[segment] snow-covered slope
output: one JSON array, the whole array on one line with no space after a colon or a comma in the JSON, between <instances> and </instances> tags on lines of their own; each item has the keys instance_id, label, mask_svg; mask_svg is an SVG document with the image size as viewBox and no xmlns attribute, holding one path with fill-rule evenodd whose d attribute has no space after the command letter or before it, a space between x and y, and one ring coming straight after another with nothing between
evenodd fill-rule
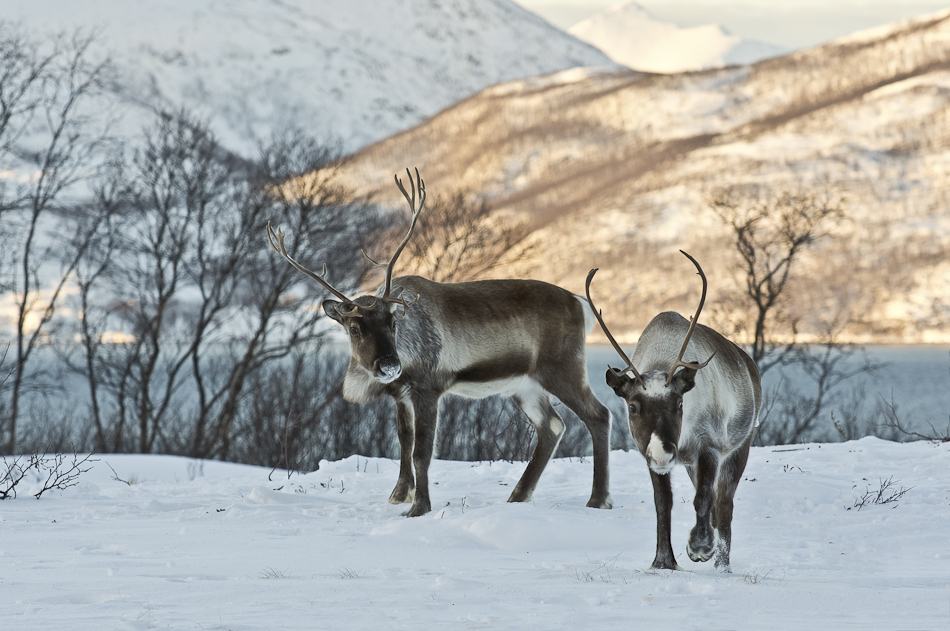
<instances>
[{"instance_id":1,"label":"snow-covered slope","mask_svg":"<svg viewBox=\"0 0 950 631\"><path fill-rule=\"evenodd\" d=\"M613 66L602 53L555 28L508 0L454 0L448 3L419 0L155 0L79 2L72 0L4 1L0 19L21 23L36 35L85 28L99 31L99 53L109 50L121 75L115 89L127 121L121 128L133 130L145 119L142 108L187 106L207 118L227 146L246 152L253 147L254 136L267 136L273 128L292 123L321 137L340 138L349 151L411 126L444 107L496 82L583 66Z\"/></svg>"},{"instance_id":2,"label":"snow-covered slope","mask_svg":"<svg viewBox=\"0 0 950 631\"><path fill-rule=\"evenodd\" d=\"M946 629L948 620L947 579L950 444L899 444L868 438L856 442L753 449L735 499L731 575L688 560L685 549L689 528L695 524L690 481L682 467L673 471L672 543L683 572L647 570L655 552L655 516L649 475L639 452L611 452L612 511L584 508L590 489L590 460L553 459L542 476L532 504L514 505L504 501L525 465L521 463L432 461L433 512L413 520L398 516L406 508L385 502L399 471L395 461L354 456L302 476L226 463L160 456L102 455L76 487L34 499L26 495L0 503L0 619L5 629L95 631L106 629L310 630L365 629L484 629L542 631L642 628L681 629ZM886 505L855 506L866 493L879 490L883 479L904 496Z\"/></svg>"},{"instance_id":3,"label":"snow-covered slope","mask_svg":"<svg viewBox=\"0 0 950 631\"><path fill-rule=\"evenodd\" d=\"M569 33L597 47L615 61L630 68L647 72L670 73L708 69L736 64L748 64L784 53L784 48L763 42L744 39L730 34L721 26L714 24L686 28L655 19L642 7L634 2L622 2L604 10L570 28Z\"/></svg>"},{"instance_id":4,"label":"snow-covered slope","mask_svg":"<svg viewBox=\"0 0 950 631\"><path fill-rule=\"evenodd\" d=\"M829 189L842 197L848 218L801 260L793 293L799 330L818 337L837 316L851 318L844 337L862 343L950 343L950 134L950 10L888 28L747 66L671 75L650 75L622 72L580 77L575 72L499 85L440 113L418 128L365 149L349 167L353 183L399 202L392 180L395 165L418 165L431 192L461 188L486 196L498 211L525 216L538 228L530 241L537 245L534 261L502 269L501 274L543 279L582 294L587 271L596 266L605 295L597 305L611 315L611 329L632 341L657 312L668 308L691 314L699 291L679 248L698 257L710 279L711 304L743 288L731 235L708 205L710 194L723 187L761 187L774 193ZM709 308L707 322L732 326Z\"/></svg>"}]
</instances>

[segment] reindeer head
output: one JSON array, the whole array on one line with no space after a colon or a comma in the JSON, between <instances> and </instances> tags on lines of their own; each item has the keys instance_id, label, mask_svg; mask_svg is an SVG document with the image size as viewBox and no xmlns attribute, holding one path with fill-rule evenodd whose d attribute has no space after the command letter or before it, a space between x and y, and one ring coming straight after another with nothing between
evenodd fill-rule
<instances>
[{"instance_id":1,"label":"reindeer head","mask_svg":"<svg viewBox=\"0 0 950 631\"><path fill-rule=\"evenodd\" d=\"M381 296L360 296L353 301L331 286L326 280L327 268L324 264L323 274L317 274L302 266L289 255L284 244L284 234L280 231L275 232L267 223L267 234L270 245L296 268L320 283L340 300L325 300L322 305L326 314L345 328L350 336L351 360L363 368L381 383L391 383L402 375L402 366L396 350L396 318L406 316L409 308L419 296L408 302L401 297L392 297L392 275L395 263L411 236L426 199L425 185L417 170L415 183L407 168L412 194L407 192L398 176L394 176L397 185L410 205L412 216L410 227L406 235L387 264L384 290ZM393 312L397 305L402 305L402 313L399 317ZM375 265L384 267L367 256L364 251L364 256ZM419 203L416 207L416 192L417 188L419 192Z\"/></svg>"},{"instance_id":2,"label":"reindeer head","mask_svg":"<svg viewBox=\"0 0 950 631\"><path fill-rule=\"evenodd\" d=\"M627 364L625 369L608 368L605 376L607 384L627 403L629 429L639 451L646 459L651 470L658 474L667 474L676 462L677 450L683 423L683 396L695 386L696 372L708 364L712 357L702 363L681 361L685 352L704 303L707 285L706 278L699 264L689 254L680 251L694 263L703 281L703 290L698 309L693 317L678 356L668 371L652 370L641 375L608 330L599 311L594 307L589 290L590 284L597 269L591 270L587 278L586 289L588 301L608 339Z\"/></svg>"}]
</instances>

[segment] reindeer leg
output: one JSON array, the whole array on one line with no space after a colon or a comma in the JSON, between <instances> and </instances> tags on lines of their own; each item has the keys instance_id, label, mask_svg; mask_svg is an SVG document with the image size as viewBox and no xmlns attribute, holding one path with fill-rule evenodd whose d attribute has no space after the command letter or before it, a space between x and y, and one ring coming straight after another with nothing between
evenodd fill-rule
<instances>
[{"instance_id":1,"label":"reindeer leg","mask_svg":"<svg viewBox=\"0 0 950 631\"><path fill-rule=\"evenodd\" d=\"M609 464L611 415L609 411L596 397L588 386L580 396L558 395L562 402L570 408L584 423L591 434L593 447L593 480L591 497L587 504L588 507L607 509L613 508L613 501L609 492Z\"/></svg>"},{"instance_id":2,"label":"reindeer leg","mask_svg":"<svg viewBox=\"0 0 950 631\"><path fill-rule=\"evenodd\" d=\"M752 438L750 434L749 439L723 462L720 469L715 510L715 523L718 533L714 563L717 569L723 572L731 572L730 563L731 539L731 525L733 513L735 491L740 480L747 462Z\"/></svg>"},{"instance_id":3,"label":"reindeer leg","mask_svg":"<svg viewBox=\"0 0 950 631\"><path fill-rule=\"evenodd\" d=\"M412 461L414 438L414 416L411 402L406 399L397 399L397 432L400 448L400 465L399 476L395 487L388 501L394 504L413 503L415 485L412 466Z\"/></svg>"},{"instance_id":4,"label":"reindeer leg","mask_svg":"<svg viewBox=\"0 0 950 631\"><path fill-rule=\"evenodd\" d=\"M694 483L696 487L696 494L694 499L697 521L695 526L690 531L687 547L688 556L695 562L706 562L712 557L715 546L715 533L711 521L711 511L715 500L716 482L719 466L717 454L709 451L703 451L699 454L695 468Z\"/></svg>"},{"instance_id":5,"label":"reindeer leg","mask_svg":"<svg viewBox=\"0 0 950 631\"><path fill-rule=\"evenodd\" d=\"M671 542L671 515L673 503L673 498L670 475L666 474L661 475L650 470L651 480L653 485L657 522L657 541L655 558L650 568L657 569L682 570L675 560Z\"/></svg>"},{"instance_id":6,"label":"reindeer leg","mask_svg":"<svg viewBox=\"0 0 950 631\"><path fill-rule=\"evenodd\" d=\"M547 392L537 387L527 391L518 393L513 397L532 423L537 433L537 443L525 471L508 499L509 502L526 502L531 500L532 495L540 476L558 444L565 430L565 425L551 404Z\"/></svg>"},{"instance_id":7,"label":"reindeer leg","mask_svg":"<svg viewBox=\"0 0 950 631\"><path fill-rule=\"evenodd\" d=\"M412 450L412 460L415 472L416 486L412 506L405 516L412 517L424 515L431 510L431 503L429 495L428 470L433 455L438 416L438 408L439 396L431 392L412 395L412 405L414 416L414 444Z\"/></svg>"}]
</instances>

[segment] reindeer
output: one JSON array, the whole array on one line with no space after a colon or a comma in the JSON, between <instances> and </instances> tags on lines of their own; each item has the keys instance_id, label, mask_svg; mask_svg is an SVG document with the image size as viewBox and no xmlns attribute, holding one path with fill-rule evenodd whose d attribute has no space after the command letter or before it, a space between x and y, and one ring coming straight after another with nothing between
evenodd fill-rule
<instances>
[{"instance_id":1,"label":"reindeer","mask_svg":"<svg viewBox=\"0 0 950 631\"><path fill-rule=\"evenodd\" d=\"M631 361L612 336L590 297L590 285L597 269L590 270L585 288L589 304L608 339L628 366L622 370L607 368L606 383L627 403L629 428L637 448L646 459L652 480L657 518L657 544L652 569L682 569L676 562L671 543L671 514L673 499L669 472L677 462L685 465L696 491L694 502L696 525L690 530L686 553L694 562L706 562L715 554L715 566L723 572L730 572L731 525L735 490L746 465L761 403L761 383L757 367L749 355L711 328L696 324L706 297L707 280L698 262L686 252L681 251L696 267L704 285L697 312L689 322L676 312L665 312L656 316L642 332ZM692 356L708 357L703 363L682 360L692 339ZM684 340L675 361L671 362L678 339Z\"/></svg>"},{"instance_id":2,"label":"reindeer","mask_svg":"<svg viewBox=\"0 0 950 631\"><path fill-rule=\"evenodd\" d=\"M400 454L399 478L388 501L412 504L406 516L420 516L431 510L427 473L433 453L440 397L448 393L470 398L481 398L496 394L513 398L537 430L537 444L523 474L507 501L529 502L541 474L564 433L565 425L550 402L553 395L579 416L591 433L593 444L593 485L588 507L612 508L607 479L611 412L593 395L588 382L585 355L585 337L596 321L583 298L558 287L534 280L488 280L458 283L438 283L416 276L392 277L394 265L411 236L426 199L425 185L416 169L416 183L407 169L412 195L395 176L395 181L413 212L409 230L386 266L385 282L375 295L349 299L326 282L326 264L321 276L305 268L287 254L283 233L267 227L269 244L294 267L314 279L339 299L323 301L324 312L348 331L351 354L342 392L348 401L362 403L387 394L395 400Z\"/></svg>"}]
</instances>

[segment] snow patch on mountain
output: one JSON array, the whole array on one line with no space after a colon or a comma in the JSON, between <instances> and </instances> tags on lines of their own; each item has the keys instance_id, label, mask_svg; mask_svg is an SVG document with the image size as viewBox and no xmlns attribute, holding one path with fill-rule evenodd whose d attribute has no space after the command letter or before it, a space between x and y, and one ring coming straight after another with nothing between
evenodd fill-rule
<instances>
[{"instance_id":1,"label":"snow patch on mountain","mask_svg":"<svg viewBox=\"0 0 950 631\"><path fill-rule=\"evenodd\" d=\"M577 24L567 32L597 47L616 62L637 70L660 73L673 73L708 69L737 64L749 64L782 54L785 50L781 47L760 41L744 39L730 34L721 26L713 24L685 28L655 19L642 7L634 2L622 2L614 5Z\"/></svg>"},{"instance_id":2,"label":"snow patch on mountain","mask_svg":"<svg viewBox=\"0 0 950 631\"><path fill-rule=\"evenodd\" d=\"M454 0L450 3L419 0L227 0L100 0L94 3L63 0L6 3L3 20L21 24L31 34L44 36L81 29L98 32L98 55L111 54L119 74L112 93L126 122L120 128L131 134L147 121L149 109L187 107L206 119L226 146L245 153L253 151L255 138L266 138L273 130L292 125L324 138L341 140L345 150L353 150L414 125L448 105L495 83L585 66L614 66L603 53L559 30L508 0Z\"/></svg>"}]
</instances>

